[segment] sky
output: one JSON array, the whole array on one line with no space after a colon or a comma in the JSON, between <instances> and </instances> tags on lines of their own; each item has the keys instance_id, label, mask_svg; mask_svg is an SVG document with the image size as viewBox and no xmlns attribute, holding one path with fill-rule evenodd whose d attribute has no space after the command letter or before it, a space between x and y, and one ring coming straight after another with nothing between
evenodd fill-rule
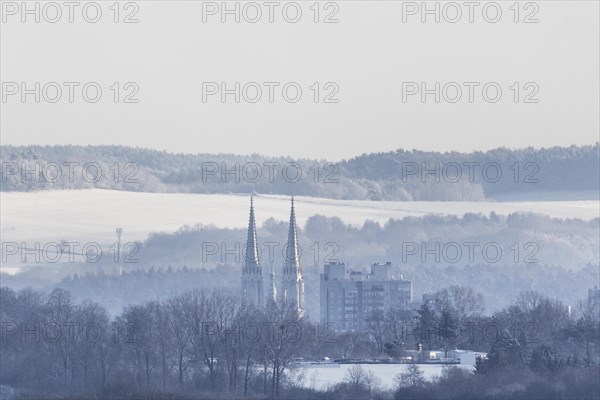
<instances>
[{"instance_id":1,"label":"sky","mask_svg":"<svg viewBox=\"0 0 600 400\"><path fill-rule=\"evenodd\" d=\"M3 2L0 46L2 97L0 116L0 144L117 144L188 153L231 153L316 158L334 161L365 153L403 149L474 151L504 146L513 148L592 144L599 140L600 53L599 1L556 1L520 2L517 14L512 1L499 1L501 16L485 1L472 11L473 22L469 22L469 9L459 4L461 15L442 1L439 22L432 15L421 15L421 2L361 1L320 2L316 8L312 1L279 2L272 12L274 23L269 22L269 8L262 3L238 3L240 22L234 22L235 15L221 14L221 2L163 1L120 2L117 16L112 1L98 1L102 17L94 24L95 8L82 1L68 22L68 8L61 6L61 18L53 24L57 11L40 3L40 22L30 15L22 22L21 2ZM222 88L235 91L235 83L240 83L238 104L233 93L221 97ZM435 102L435 92L421 97L422 89L435 90L438 81L440 102ZM35 101L35 82L39 82L39 104ZM93 103L97 86L103 91L97 102ZM263 16L256 22L251 22L259 8ZM69 87L73 87L73 102L69 102ZM23 87L34 92L21 97ZM292 24L299 8L303 14ZM87 84L87 100L81 89ZM232 10L237 2L229 1Z\"/></svg>"}]
</instances>

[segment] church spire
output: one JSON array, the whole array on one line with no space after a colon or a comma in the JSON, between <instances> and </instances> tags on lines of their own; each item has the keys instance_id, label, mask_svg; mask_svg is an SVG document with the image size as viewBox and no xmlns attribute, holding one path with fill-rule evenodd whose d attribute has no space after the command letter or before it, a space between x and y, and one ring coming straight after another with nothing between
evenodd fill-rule
<instances>
[{"instance_id":1,"label":"church spire","mask_svg":"<svg viewBox=\"0 0 600 400\"><path fill-rule=\"evenodd\" d=\"M285 268L288 268L290 274L296 274L301 271L299 255L299 250L297 228L294 204L294 199L292 196L291 203L291 208L289 224L288 237L286 251Z\"/></svg>"},{"instance_id":2,"label":"church spire","mask_svg":"<svg viewBox=\"0 0 600 400\"><path fill-rule=\"evenodd\" d=\"M244 262L244 269L249 273L255 273L257 268L260 268L259 263L259 257L257 240L255 216L253 202L253 197L251 197L250 202L250 211L248 227L247 234L247 238Z\"/></svg>"},{"instance_id":3,"label":"church spire","mask_svg":"<svg viewBox=\"0 0 600 400\"><path fill-rule=\"evenodd\" d=\"M300 253L298 235L294 203L294 199L292 196L288 236L288 241L286 245L285 257L283 271L283 291L282 295L284 302L291 304L295 304L298 310L299 314L303 314L304 304L304 284L302 274L302 269L300 263Z\"/></svg>"},{"instance_id":4,"label":"church spire","mask_svg":"<svg viewBox=\"0 0 600 400\"><path fill-rule=\"evenodd\" d=\"M242 289L245 300L254 304L258 307L262 307L264 302L263 289L262 269L260 265L256 227L256 223L253 202L253 197L251 197L250 204L250 211L247 235L247 239L244 254L244 258L242 270Z\"/></svg>"}]
</instances>

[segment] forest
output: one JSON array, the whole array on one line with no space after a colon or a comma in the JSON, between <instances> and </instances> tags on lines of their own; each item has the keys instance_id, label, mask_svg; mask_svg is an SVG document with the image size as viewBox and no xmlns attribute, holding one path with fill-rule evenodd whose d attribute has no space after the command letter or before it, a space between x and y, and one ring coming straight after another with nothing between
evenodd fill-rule
<instances>
[{"instance_id":1,"label":"forest","mask_svg":"<svg viewBox=\"0 0 600 400\"><path fill-rule=\"evenodd\" d=\"M494 312L509 305L519 292L534 289L572 306L600 279L599 258L599 221L563 220L535 214L487 215L467 214L462 217L444 216L410 217L381 224L368 221L359 227L346 224L337 217L312 216L298 231L306 293L307 309L316 321L319 317L319 279L325 263L332 261L345 262L351 269L362 270L377 262L392 262L395 277L412 280L414 300L419 301L423 293L435 293L444 285L466 285L488 295L488 310ZM78 300L89 298L102 304L112 313L118 313L126 305L140 303L150 299L164 299L169 295L197 288L224 287L239 288L246 235L245 229L230 229L211 226L187 226L174 233L154 233L146 240L130 246L136 253L129 254L126 261L116 265L112 257L104 257L100 262L52 263L42 261L36 264L30 256L28 263L22 263L20 255L6 256L6 266L16 263L23 269L16 275L1 274L2 284L17 289L31 287L46 290L61 287L69 290ZM287 222L270 219L258 228L257 233L265 287L271 266L275 273L276 286L280 284L283 261L282 251L288 228ZM497 260L486 257L482 250L486 244L501 249L502 257ZM458 260L449 250L452 243L459 243L463 253ZM464 243L478 243L471 259ZM123 273L118 275L119 266Z\"/></svg>"},{"instance_id":2,"label":"forest","mask_svg":"<svg viewBox=\"0 0 600 400\"><path fill-rule=\"evenodd\" d=\"M585 192L596 200L600 179L600 167L597 162L600 144L583 146L557 147L542 149L529 148L517 150L502 148L481 152L466 153L450 152L441 153L412 150L400 150L384 153L365 154L346 160L335 162L284 157L269 157L256 154L245 156L229 154L175 154L154 150L117 146L78 146L68 145L46 146L1 146L0 158L2 171L1 191L23 191L96 188L149 192L212 193L251 193L300 195L338 199L371 200L396 200L475 201L519 194L526 196L539 196L539 192Z\"/></svg>"},{"instance_id":3,"label":"forest","mask_svg":"<svg viewBox=\"0 0 600 400\"><path fill-rule=\"evenodd\" d=\"M321 326L308 320L281 302L271 303L261 311L242 301L237 293L221 288L191 290L163 301L149 301L127 307L112 318L102 305L88 300L77 301L64 289L43 292L26 289L17 291L4 287L0 289L2 331L0 367L0 384L17 399L43 398L64 399L88 398L151 399L268 399L418 399L428 398L461 399L597 399L599 395L600 329L597 304L582 299L575 308L569 309L561 302L532 291L520 293L508 307L492 314L485 314L485 296L469 288L451 285L437 292L435 304L425 303L413 310L375 311L367 316L367 332L341 332L334 326ZM422 361L419 356L399 375L395 389L383 389L375 376L360 366L351 367L344 379L320 390L300 384L301 362L352 359L391 361L398 360L420 345L423 351L460 348L484 352L488 355L478 359L473 371L448 366L437 379L426 380L419 366Z\"/></svg>"}]
</instances>

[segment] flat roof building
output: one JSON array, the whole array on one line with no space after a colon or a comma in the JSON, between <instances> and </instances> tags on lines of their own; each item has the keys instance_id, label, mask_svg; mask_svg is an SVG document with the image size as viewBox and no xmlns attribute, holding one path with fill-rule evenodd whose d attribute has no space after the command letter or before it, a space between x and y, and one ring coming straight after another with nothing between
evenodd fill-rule
<instances>
[{"instance_id":1,"label":"flat roof building","mask_svg":"<svg viewBox=\"0 0 600 400\"><path fill-rule=\"evenodd\" d=\"M329 263L324 266L324 271L321 275L320 284L320 305L321 323L334 324L337 331L365 331L365 318L377 311L386 312L392 309L408 309L412 299L412 284L410 280L406 280L400 275L397 279L393 274L391 262L383 264L376 263L371 265L370 272L357 271L348 269L344 263Z\"/></svg>"}]
</instances>

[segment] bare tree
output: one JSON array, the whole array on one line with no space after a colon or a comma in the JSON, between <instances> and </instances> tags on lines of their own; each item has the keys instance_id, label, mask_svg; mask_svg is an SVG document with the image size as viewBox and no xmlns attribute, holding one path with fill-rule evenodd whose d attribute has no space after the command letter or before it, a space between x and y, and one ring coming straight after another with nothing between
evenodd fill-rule
<instances>
[{"instance_id":1,"label":"bare tree","mask_svg":"<svg viewBox=\"0 0 600 400\"><path fill-rule=\"evenodd\" d=\"M50 295L46 304L47 314L47 320L42 331L45 343L48 347L50 352L57 354L60 360L62 377L65 389L71 384L75 349L75 323L73 319L74 309L72 302L70 293L62 289L55 289Z\"/></svg>"},{"instance_id":2,"label":"bare tree","mask_svg":"<svg viewBox=\"0 0 600 400\"><path fill-rule=\"evenodd\" d=\"M166 388L167 372L167 361L171 347L172 339L173 335L171 319L172 319L167 306L155 302L151 308L152 314L152 323L156 338L158 342L158 350L160 354L162 375L162 386L164 390Z\"/></svg>"},{"instance_id":3,"label":"bare tree","mask_svg":"<svg viewBox=\"0 0 600 400\"><path fill-rule=\"evenodd\" d=\"M455 315L460 326L461 324L472 318L481 316L485 310L485 303L483 295L474 291L471 287L451 286L438 293L442 304L442 310L446 310Z\"/></svg>"},{"instance_id":4,"label":"bare tree","mask_svg":"<svg viewBox=\"0 0 600 400\"><path fill-rule=\"evenodd\" d=\"M176 361L178 380L179 387L183 385L184 375L190 363L190 344L191 346L190 337L191 339L190 331L186 329L185 308L186 300L190 297L187 295L181 295L168 300L167 305L167 309L170 316L171 331L173 334L173 343Z\"/></svg>"},{"instance_id":5,"label":"bare tree","mask_svg":"<svg viewBox=\"0 0 600 400\"><path fill-rule=\"evenodd\" d=\"M240 323L243 318L241 314L247 312L247 309L243 307L239 296L233 293L230 293L220 298L222 309L220 315L219 326L221 327L222 333L223 352L226 363L226 368L228 376L228 385L229 391L235 393L237 389L238 374L240 366L240 357L243 345L240 329Z\"/></svg>"},{"instance_id":6,"label":"bare tree","mask_svg":"<svg viewBox=\"0 0 600 400\"><path fill-rule=\"evenodd\" d=\"M344 382L350 385L354 386L358 386L363 384L367 376L367 372L361 365L355 364L350 367L347 372L344 378Z\"/></svg>"},{"instance_id":7,"label":"bare tree","mask_svg":"<svg viewBox=\"0 0 600 400\"><path fill-rule=\"evenodd\" d=\"M451 286L437 293L441 302L441 314L439 318L438 334L443 341L444 348L447 350L452 346L458 346L462 347L468 343L467 335L463 335L467 324L482 316L485 309L485 302L482 294L475 292L471 287Z\"/></svg>"},{"instance_id":8,"label":"bare tree","mask_svg":"<svg viewBox=\"0 0 600 400\"><path fill-rule=\"evenodd\" d=\"M88 384L89 372L97 362L102 371L101 364L103 337L108 331L109 323L109 318L106 310L97 304L90 301L85 302L75 307L74 318L77 324L76 345L77 343L77 357L82 365L83 377L83 386L84 390L88 390ZM105 377L103 377L102 384L105 380Z\"/></svg>"},{"instance_id":9,"label":"bare tree","mask_svg":"<svg viewBox=\"0 0 600 400\"><path fill-rule=\"evenodd\" d=\"M406 372L401 373L396 376L396 382L398 386L403 387L410 387L412 388L424 386L426 381L425 380L423 371L419 368L417 364L409 364Z\"/></svg>"},{"instance_id":10,"label":"bare tree","mask_svg":"<svg viewBox=\"0 0 600 400\"><path fill-rule=\"evenodd\" d=\"M367 329L368 333L372 336L375 341L377 347L377 351L378 355L383 354L384 345L385 325L385 319L383 311L379 310L374 310L364 319Z\"/></svg>"},{"instance_id":11,"label":"bare tree","mask_svg":"<svg viewBox=\"0 0 600 400\"><path fill-rule=\"evenodd\" d=\"M262 318L259 311L250 304L242 304L236 319L236 326L239 331L239 344L239 357L241 362L243 362L243 375L244 395L248 395L248 386L254 370L253 366L257 360L261 360L260 343L261 328L259 324Z\"/></svg>"},{"instance_id":12,"label":"bare tree","mask_svg":"<svg viewBox=\"0 0 600 400\"><path fill-rule=\"evenodd\" d=\"M125 349L129 349L130 356L133 357L136 368L136 380L139 386L143 382L146 388L151 386L151 376L155 366L154 360L156 348L156 344L154 328L152 322L152 315L157 303L148 303L138 306L127 307L119 321L119 328L123 327L126 331L125 336L130 338L124 342Z\"/></svg>"},{"instance_id":13,"label":"bare tree","mask_svg":"<svg viewBox=\"0 0 600 400\"><path fill-rule=\"evenodd\" d=\"M366 398L371 397L370 395L380 384L380 379L376 377L373 371L367 370L360 365L356 364L350 367L347 372L341 385L346 387L344 391L347 397L352 399L359 398Z\"/></svg>"},{"instance_id":14,"label":"bare tree","mask_svg":"<svg viewBox=\"0 0 600 400\"><path fill-rule=\"evenodd\" d=\"M303 329L305 328L303 319L298 315L296 307L292 305L270 303L264 313L262 325L264 329L261 335L261 348L264 355L265 365L269 364L271 368L271 392L274 397L278 398L283 375L293 359L299 354L305 339Z\"/></svg>"}]
</instances>

